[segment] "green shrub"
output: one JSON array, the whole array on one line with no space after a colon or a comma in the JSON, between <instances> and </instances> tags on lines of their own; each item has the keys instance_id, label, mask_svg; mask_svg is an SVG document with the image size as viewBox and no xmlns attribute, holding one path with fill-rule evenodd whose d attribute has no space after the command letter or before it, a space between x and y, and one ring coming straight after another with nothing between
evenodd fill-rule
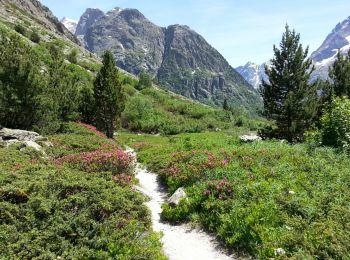
<instances>
[{"instance_id":1,"label":"green shrub","mask_svg":"<svg viewBox=\"0 0 350 260\"><path fill-rule=\"evenodd\" d=\"M152 259L161 260L166 259L161 252L160 235L152 231L150 213L144 204L144 198L133 190L130 181L133 177L132 173L126 168L132 167L130 158L123 153L116 153L112 161L117 163L118 167L106 167L106 160L109 155L103 149L113 148L109 141L92 127L84 124L69 123L64 126L65 133L48 137L55 144L50 154L66 154L65 158L82 151L75 164L70 159L63 165L57 166L49 160L44 161L36 159L11 147L7 149L0 148L0 259L106 259ZM90 153L97 149L102 149L96 153Z\"/></svg>"},{"instance_id":2,"label":"green shrub","mask_svg":"<svg viewBox=\"0 0 350 260\"><path fill-rule=\"evenodd\" d=\"M17 32L21 34L24 36L25 36L27 32L26 28L22 25L20 24L16 24L14 28L16 32Z\"/></svg>"},{"instance_id":3,"label":"green shrub","mask_svg":"<svg viewBox=\"0 0 350 260\"><path fill-rule=\"evenodd\" d=\"M341 149L346 151L350 151L350 100L347 98L335 98L332 105L330 109L321 119L321 131L322 144L326 145Z\"/></svg>"},{"instance_id":4,"label":"green shrub","mask_svg":"<svg viewBox=\"0 0 350 260\"><path fill-rule=\"evenodd\" d=\"M78 53L77 49L73 48L75 49L72 49L70 53L69 53L67 58L69 62L73 64L77 64L78 62Z\"/></svg>"},{"instance_id":5,"label":"green shrub","mask_svg":"<svg viewBox=\"0 0 350 260\"><path fill-rule=\"evenodd\" d=\"M140 90L147 88L150 88L152 85L152 80L151 78L146 71L142 70L139 76L139 81L137 85L136 86L137 89Z\"/></svg>"},{"instance_id":6,"label":"green shrub","mask_svg":"<svg viewBox=\"0 0 350 260\"><path fill-rule=\"evenodd\" d=\"M40 44L41 39L39 34L36 32L32 32L30 36L30 40L33 42L38 44L39 42Z\"/></svg>"}]
</instances>

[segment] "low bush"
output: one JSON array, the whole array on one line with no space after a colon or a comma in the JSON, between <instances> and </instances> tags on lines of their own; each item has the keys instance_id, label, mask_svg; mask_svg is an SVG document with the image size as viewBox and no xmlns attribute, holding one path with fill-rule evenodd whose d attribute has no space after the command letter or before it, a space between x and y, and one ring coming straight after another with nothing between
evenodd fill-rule
<instances>
[{"instance_id":1,"label":"low bush","mask_svg":"<svg viewBox=\"0 0 350 260\"><path fill-rule=\"evenodd\" d=\"M320 131L322 142L325 145L331 146L346 151L350 152L350 100L347 98L335 98L328 112L325 113L321 119L321 127Z\"/></svg>"},{"instance_id":2,"label":"low bush","mask_svg":"<svg viewBox=\"0 0 350 260\"><path fill-rule=\"evenodd\" d=\"M0 259L157 259L166 259L161 250L160 235L152 231L150 214L144 203L144 197L133 190L130 184L135 181L132 170L133 164L130 156L120 151L91 126L82 124L70 123L64 127L65 132L54 136L49 136L50 141L54 142L55 146L51 148L51 153L56 155L63 154L63 158L56 158L55 162L62 162L58 165L49 160L33 159L28 155L17 150L15 146L8 148L0 148ZM104 151L104 144L108 150L114 148L113 152Z\"/></svg>"}]
</instances>

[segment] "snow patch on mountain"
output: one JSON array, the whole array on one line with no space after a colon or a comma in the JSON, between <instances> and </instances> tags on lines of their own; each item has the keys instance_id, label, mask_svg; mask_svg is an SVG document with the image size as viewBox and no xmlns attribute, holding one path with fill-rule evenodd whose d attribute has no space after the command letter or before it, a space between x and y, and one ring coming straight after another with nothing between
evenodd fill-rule
<instances>
[{"instance_id":1,"label":"snow patch on mountain","mask_svg":"<svg viewBox=\"0 0 350 260\"><path fill-rule=\"evenodd\" d=\"M312 81L315 81L317 79L327 80L328 78L329 67L333 65L337 57L338 52L345 56L350 49L350 17L345 20L337 25L327 37L323 43L315 52L311 54L311 58L315 66L315 70L312 75Z\"/></svg>"},{"instance_id":2,"label":"snow patch on mountain","mask_svg":"<svg viewBox=\"0 0 350 260\"><path fill-rule=\"evenodd\" d=\"M75 33L78 23L78 21L65 17L62 20L61 18L61 22L72 34L76 34Z\"/></svg>"},{"instance_id":3,"label":"snow patch on mountain","mask_svg":"<svg viewBox=\"0 0 350 260\"><path fill-rule=\"evenodd\" d=\"M242 66L236 68L237 72L241 74L246 81L256 89L259 89L260 85L261 85L263 80L268 81L268 78L265 72L265 63L261 65L258 65L252 62L248 62L246 65Z\"/></svg>"}]
</instances>

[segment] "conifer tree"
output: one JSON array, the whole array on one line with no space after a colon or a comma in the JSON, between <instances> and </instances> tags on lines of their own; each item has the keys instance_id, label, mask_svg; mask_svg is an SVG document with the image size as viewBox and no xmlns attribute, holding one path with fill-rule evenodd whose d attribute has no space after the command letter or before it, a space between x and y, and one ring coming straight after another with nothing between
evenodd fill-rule
<instances>
[{"instance_id":1,"label":"conifer tree","mask_svg":"<svg viewBox=\"0 0 350 260\"><path fill-rule=\"evenodd\" d=\"M36 54L32 51L31 47L18 36L14 34L8 34L0 29L0 116L0 124L7 127L14 128L29 129L39 120L40 96L44 88L43 79L40 69L40 63Z\"/></svg>"},{"instance_id":2,"label":"conifer tree","mask_svg":"<svg viewBox=\"0 0 350 260\"><path fill-rule=\"evenodd\" d=\"M350 97L350 50L346 56L341 55L340 51L338 51L337 58L337 59L330 69L329 76L332 79L334 95L339 97L346 96Z\"/></svg>"},{"instance_id":3,"label":"conifer tree","mask_svg":"<svg viewBox=\"0 0 350 260\"><path fill-rule=\"evenodd\" d=\"M144 70L142 70L139 76L139 81L136 87L139 91L140 90L151 87L152 85L152 80L149 74Z\"/></svg>"},{"instance_id":4,"label":"conifer tree","mask_svg":"<svg viewBox=\"0 0 350 260\"><path fill-rule=\"evenodd\" d=\"M112 138L115 130L117 121L120 119L121 114L124 109L124 97L122 91L122 83L120 79L119 73L116 67L113 55L110 51L106 51L103 56L103 65L96 78L94 84L94 89L95 111L96 112L95 119L95 123L97 128L105 133L107 137Z\"/></svg>"},{"instance_id":5,"label":"conifer tree","mask_svg":"<svg viewBox=\"0 0 350 260\"><path fill-rule=\"evenodd\" d=\"M283 138L291 142L297 141L301 139L305 130L312 122L313 117L316 112L312 109L313 107L310 103L315 101L316 92L314 87L308 85L309 80L313 69L311 60L307 59L308 53L308 47L304 50L300 42L300 35L295 32L290 30L287 24L280 44L280 48L274 47L274 57L271 61L271 66L266 66L266 72L269 78L269 82L264 81L260 90L264 101L264 113L267 118L275 120L277 127L275 136L279 138Z\"/></svg>"},{"instance_id":6,"label":"conifer tree","mask_svg":"<svg viewBox=\"0 0 350 260\"><path fill-rule=\"evenodd\" d=\"M228 111L230 110L227 100L228 99L224 99L223 106L223 110Z\"/></svg>"}]
</instances>

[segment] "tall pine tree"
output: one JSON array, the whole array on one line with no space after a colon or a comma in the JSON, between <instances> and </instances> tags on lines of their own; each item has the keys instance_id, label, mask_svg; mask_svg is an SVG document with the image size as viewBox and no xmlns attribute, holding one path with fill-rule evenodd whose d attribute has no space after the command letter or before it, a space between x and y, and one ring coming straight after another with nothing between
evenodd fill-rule
<instances>
[{"instance_id":1,"label":"tall pine tree","mask_svg":"<svg viewBox=\"0 0 350 260\"><path fill-rule=\"evenodd\" d=\"M44 86L40 62L36 54L32 51L31 47L16 34L10 34L0 28L0 114L0 125L12 128L31 129L35 123L37 123L40 117L38 111L41 106L40 99Z\"/></svg>"},{"instance_id":2,"label":"tall pine tree","mask_svg":"<svg viewBox=\"0 0 350 260\"><path fill-rule=\"evenodd\" d=\"M124 97L122 91L122 83L119 77L119 73L116 67L113 55L110 51L106 51L103 56L103 65L95 80L94 85L94 89L95 111L96 111L95 118L96 127L100 130L104 132L108 138L113 138L114 130L115 130L117 121L120 119L121 114L124 109Z\"/></svg>"},{"instance_id":3,"label":"tall pine tree","mask_svg":"<svg viewBox=\"0 0 350 260\"><path fill-rule=\"evenodd\" d=\"M266 66L266 72L269 78L269 82L263 82L261 89L261 93L264 100L264 113L266 117L275 121L277 126L275 137L286 139L290 142L299 141L302 137L304 132L311 123L315 112L311 103L315 102L316 91L313 86L309 86L308 83L313 69L311 60L307 59L308 53L308 47L304 50L300 42L300 35L295 32L290 30L287 24L280 44L280 48L274 47L274 57L271 61L271 66Z\"/></svg>"},{"instance_id":4,"label":"tall pine tree","mask_svg":"<svg viewBox=\"0 0 350 260\"><path fill-rule=\"evenodd\" d=\"M350 50L346 56L341 55L340 51L338 51L337 58L337 59L330 69L329 75L332 80L333 85L333 89L334 95L339 96L339 97L346 96L350 97Z\"/></svg>"}]
</instances>

